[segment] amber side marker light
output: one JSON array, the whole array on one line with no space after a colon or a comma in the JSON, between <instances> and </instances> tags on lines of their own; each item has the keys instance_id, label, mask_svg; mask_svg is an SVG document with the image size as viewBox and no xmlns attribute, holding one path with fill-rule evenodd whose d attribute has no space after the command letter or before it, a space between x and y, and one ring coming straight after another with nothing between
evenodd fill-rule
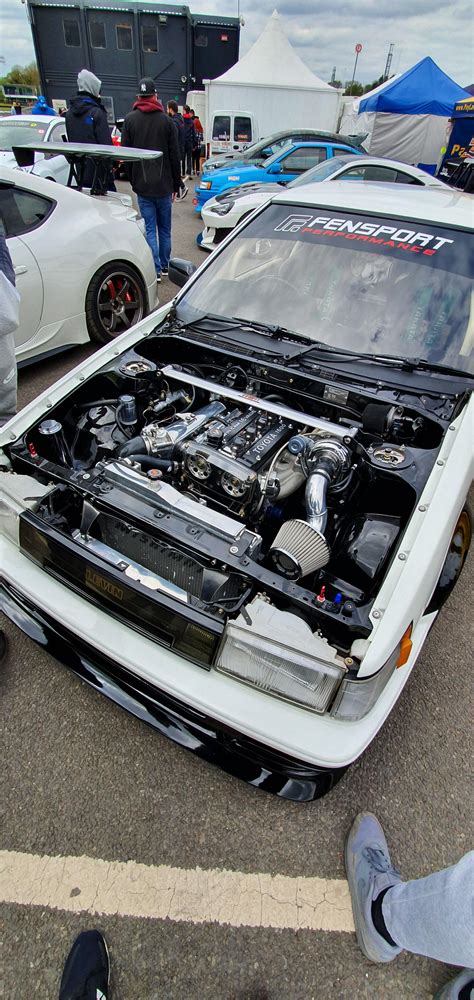
<instances>
[{"instance_id":1,"label":"amber side marker light","mask_svg":"<svg viewBox=\"0 0 474 1000\"><path fill-rule=\"evenodd\" d=\"M412 647L412 643L411 636L413 628L413 621L408 627L402 637L400 644L400 649L398 658L396 662L396 669L404 665L405 665L411 653Z\"/></svg>"}]
</instances>

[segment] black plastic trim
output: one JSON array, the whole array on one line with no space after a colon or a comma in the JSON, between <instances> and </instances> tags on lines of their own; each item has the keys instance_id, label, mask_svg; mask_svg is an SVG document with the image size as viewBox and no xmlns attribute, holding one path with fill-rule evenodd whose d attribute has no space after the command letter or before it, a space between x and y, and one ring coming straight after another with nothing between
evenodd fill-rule
<instances>
[{"instance_id":1,"label":"black plastic trim","mask_svg":"<svg viewBox=\"0 0 474 1000\"><path fill-rule=\"evenodd\" d=\"M71 669L91 686L138 718L152 726L163 735L210 763L256 787L296 802L308 802L323 797L340 779L348 767L328 769L299 761L253 740L190 707L128 671L124 667L95 650L90 644L37 608L14 588L4 581L0 583L0 608L14 624L64 665Z\"/></svg>"}]
</instances>

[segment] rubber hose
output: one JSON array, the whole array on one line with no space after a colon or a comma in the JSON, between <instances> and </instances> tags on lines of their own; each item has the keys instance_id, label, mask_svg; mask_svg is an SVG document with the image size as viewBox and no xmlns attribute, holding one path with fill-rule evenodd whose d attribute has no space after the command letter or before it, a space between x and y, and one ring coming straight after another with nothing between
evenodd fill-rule
<instances>
[{"instance_id":1,"label":"rubber hose","mask_svg":"<svg viewBox=\"0 0 474 1000\"><path fill-rule=\"evenodd\" d=\"M142 436L136 436L128 441L120 447L118 453L119 457L129 457L133 454L138 455L142 453L146 453L146 447L145 442Z\"/></svg>"}]
</instances>

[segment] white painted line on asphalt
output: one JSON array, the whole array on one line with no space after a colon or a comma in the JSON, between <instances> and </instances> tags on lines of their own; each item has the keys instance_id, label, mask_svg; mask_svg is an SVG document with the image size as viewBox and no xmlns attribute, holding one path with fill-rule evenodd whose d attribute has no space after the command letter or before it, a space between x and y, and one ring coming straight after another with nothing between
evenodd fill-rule
<instances>
[{"instance_id":1,"label":"white painted line on asphalt","mask_svg":"<svg viewBox=\"0 0 474 1000\"><path fill-rule=\"evenodd\" d=\"M214 922L222 925L350 932L354 930L348 885L345 880L246 873L223 870L184 869L166 866L149 866L134 862L110 862L83 856L43 856L11 851L0 851L0 901L72 912L191 922L196 924Z\"/></svg>"}]
</instances>

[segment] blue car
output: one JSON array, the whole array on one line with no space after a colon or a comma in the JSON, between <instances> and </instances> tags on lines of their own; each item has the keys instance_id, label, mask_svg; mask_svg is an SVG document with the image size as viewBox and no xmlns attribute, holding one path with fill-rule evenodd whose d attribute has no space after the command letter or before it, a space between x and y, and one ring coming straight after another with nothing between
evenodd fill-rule
<instances>
[{"instance_id":1,"label":"blue car","mask_svg":"<svg viewBox=\"0 0 474 1000\"><path fill-rule=\"evenodd\" d=\"M251 164L243 162L236 162L202 175L200 183L195 189L194 203L196 207L196 212L200 213L203 206L208 200L228 189L250 183L274 182L280 179L286 183L296 179L302 173L319 163L342 153L357 155L357 151L349 146L326 141L298 142L289 144L265 161L259 164Z\"/></svg>"}]
</instances>

